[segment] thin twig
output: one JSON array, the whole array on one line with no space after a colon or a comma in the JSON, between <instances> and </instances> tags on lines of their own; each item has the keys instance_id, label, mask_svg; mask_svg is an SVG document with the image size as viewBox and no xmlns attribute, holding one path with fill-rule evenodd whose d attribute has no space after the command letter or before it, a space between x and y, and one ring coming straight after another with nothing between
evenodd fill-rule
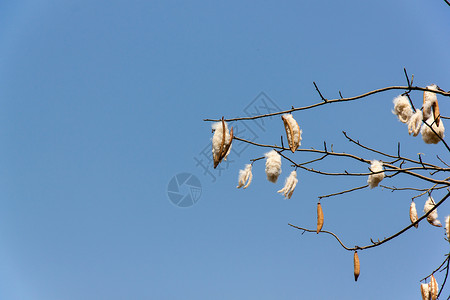
<instances>
[{"instance_id":1,"label":"thin twig","mask_svg":"<svg viewBox=\"0 0 450 300\"><path fill-rule=\"evenodd\" d=\"M369 187L367 186L369 185L366 185L358 187L343 191L331 194L320 196L317 197L320 199L330 197L347 193L362 189Z\"/></svg>"},{"instance_id":2,"label":"thin twig","mask_svg":"<svg viewBox=\"0 0 450 300\"><path fill-rule=\"evenodd\" d=\"M368 92L357 96L345 98L327 99L327 102L322 102L302 107L296 108L292 108L288 110L271 113L259 115L248 117L243 117L226 119L224 120L228 122L232 121L245 120L252 120L267 117L289 113L296 111L306 110L324 105L333 103L337 102L352 101L367 97L374 94L380 93L391 90L407 90L428 91L445 96L450 97L450 92L448 92L437 90L433 90L426 88L415 86L407 87L409 86L392 86L373 90ZM220 121L220 119L204 119L204 121L215 122Z\"/></svg>"}]
</instances>

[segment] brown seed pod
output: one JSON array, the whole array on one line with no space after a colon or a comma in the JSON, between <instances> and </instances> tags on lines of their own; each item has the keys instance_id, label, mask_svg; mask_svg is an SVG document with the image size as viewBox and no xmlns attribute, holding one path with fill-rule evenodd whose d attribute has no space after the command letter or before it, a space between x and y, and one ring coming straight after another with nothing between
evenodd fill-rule
<instances>
[{"instance_id":1,"label":"brown seed pod","mask_svg":"<svg viewBox=\"0 0 450 300\"><path fill-rule=\"evenodd\" d=\"M354 277L356 282L360 274L360 263L359 258L357 252L356 250L354 253Z\"/></svg>"},{"instance_id":2,"label":"brown seed pod","mask_svg":"<svg viewBox=\"0 0 450 300\"><path fill-rule=\"evenodd\" d=\"M424 283L422 284L421 285L421 292L422 300L429 300L430 298L430 294L429 285Z\"/></svg>"},{"instance_id":3,"label":"brown seed pod","mask_svg":"<svg viewBox=\"0 0 450 300\"><path fill-rule=\"evenodd\" d=\"M233 128L231 128L229 135L230 137L228 143L226 137L228 133L227 131L225 122L223 116L221 121L222 125L222 136L221 143L219 149L219 151L213 155L214 168L216 168L223 159L227 160L226 159L226 157L231 146L233 138Z\"/></svg>"},{"instance_id":4,"label":"brown seed pod","mask_svg":"<svg viewBox=\"0 0 450 300\"><path fill-rule=\"evenodd\" d=\"M317 235L320 232L323 226L324 221L324 217L322 208L320 202L318 202L317 207Z\"/></svg>"},{"instance_id":5,"label":"brown seed pod","mask_svg":"<svg viewBox=\"0 0 450 300\"><path fill-rule=\"evenodd\" d=\"M429 286L431 297L432 300L436 300L437 299L438 291L438 285L436 280L434 276L432 275L431 274Z\"/></svg>"},{"instance_id":6,"label":"brown seed pod","mask_svg":"<svg viewBox=\"0 0 450 300\"><path fill-rule=\"evenodd\" d=\"M288 115L282 115L282 119L285 127L287 138L289 145L290 149L293 153L296 151L300 144L301 138L301 131L298 124L292 116L293 115L286 114Z\"/></svg>"},{"instance_id":7,"label":"brown seed pod","mask_svg":"<svg viewBox=\"0 0 450 300\"><path fill-rule=\"evenodd\" d=\"M434 117L436 121L434 122L436 122L436 126L439 126L440 122L440 114L439 107L437 99L436 101L432 106Z\"/></svg>"},{"instance_id":8,"label":"brown seed pod","mask_svg":"<svg viewBox=\"0 0 450 300\"><path fill-rule=\"evenodd\" d=\"M416 207L414 201L412 201L410 207L410 217L411 223L417 222L418 218ZM418 223L413 226L416 228L418 228Z\"/></svg>"}]
</instances>

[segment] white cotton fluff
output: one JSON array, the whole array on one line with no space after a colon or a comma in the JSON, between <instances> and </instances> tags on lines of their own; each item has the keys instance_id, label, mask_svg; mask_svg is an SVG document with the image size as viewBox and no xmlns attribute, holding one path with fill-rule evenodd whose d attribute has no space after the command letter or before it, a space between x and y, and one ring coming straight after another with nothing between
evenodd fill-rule
<instances>
[{"instance_id":1,"label":"white cotton fluff","mask_svg":"<svg viewBox=\"0 0 450 300\"><path fill-rule=\"evenodd\" d=\"M406 123L408 122L410 118L413 114L413 110L412 109L409 101L407 97L403 95L400 95L393 99L394 106L394 110L392 111L398 118L401 122Z\"/></svg>"},{"instance_id":2,"label":"white cotton fluff","mask_svg":"<svg viewBox=\"0 0 450 300\"><path fill-rule=\"evenodd\" d=\"M430 117L426 121L427 124L431 125L431 126L433 130L431 130L431 128L425 124L422 127L422 128L421 132L423 141L428 144L436 144L440 142L442 140L438 137L444 138L444 133L445 129L442 120L440 120L439 125L440 126L437 126L434 118L434 114L432 113ZM432 131L434 130L435 132Z\"/></svg>"},{"instance_id":3,"label":"white cotton fluff","mask_svg":"<svg viewBox=\"0 0 450 300\"><path fill-rule=\"evenodd\" d=\"M285 185L282 189L277 192L280 193L284 194L284 195L286 199L290 199L293 193L298 182L297 175L297 173L294 169L294 171L292 171L290 175L286 178Z\"/></svg>"},{"instance_id":4,"label":"white cotton fluff","mask_svg":"<svg viewBox=\"0 0 450 300\"><path fill-rule=\"evenodd\" d=\"M369 175L367 182L369 185L371 189L372 189L378 186L379 183L383 180L385 176L384 172L380 172L382 173L373 174ZM383 171L383 169L382 162L377 160L372 160L371 163L370 170L373 172L378 172Z\"/></svg>"},{"instance_id":5,"label":"white cotton fluff","mask_svg":"<svg viewBox=\"0 0 450 300\"><path fill-rule=\"evenodd\" d=\"M296 121L291 114L284 114L283 117L289 124L292 129L292 135L291 137L291 132L288 130L286 130L287 136L290 146L293 145L290 149L296 149L292 151L295 151L301 144L302 136L301 138L302 131L299 127L298 123Z\"/></svg>"},{"instance_id":6,"label":"white cotton fluff","mask_svg":"<svg viewBox=\"0 0 450 300\"><path fill-rule=\"evenodd\" d=\"M427 120L431 115L432 113L432 107L435 102L437 102L437 98L436 93L425 91L423 97L423 119ZM427 88L431 90L436 90L437 92L438 88L437 85L433 84L426 87Z\"/></svg>"},{"instance_id":7,"label":"white cotton fluff","mask_svg":"<svg viewBox=\"0 0 450 300\"><path fill-rule=\"evenodd\" d=\"M239 173L238 185L237 188L241 188L242 187L245 189L249 186L252 180L253 175L252 174L252 166L251 164L247 164L244 170L240 170Z\"/></svg>"},{"instance_id":8,"label":"white cotton fluff","mask_svg":"<svg viewBox=\"0 0 450 300\"><path fill-rule=\"evenodd\" d=\"M445 226L446 233L447 239L450 243L450 230L449 225L450 227L450 215L446 217Z\"/></svg>"},{"instance_id":9,"label":"white cotton fluff","mask_svg":"<svg viewBox=\"0 0 450 300\"><path fill-rule=\"evenodd\" d=\"M417 221L418 220L418 216L415 203L413 202L415 201L412 201L410 207L410 217L411 223L413 223ZM414 224L415 228L418 228L418 224Z\"/></svg>"},{"instance_id":10,"label":"white cotton fluff","mask_svg":"<svg viewBox=\"0 0 450 300\"><path fill-rule=\"evenodd\" d=\"M437 219L438 217L437 209L434 209L427 217L427 221L432 225L438 227L442 227L442 226L439 220ZM435 203L432 197L430 195L425 203L424 208L424 212L427 213L434 208L435 204Z\"/></svg>"},{"instance_id":11,"label":"white cotton fluff","mask_svg":"<svg viewBox=\"0 0 450 300\"><path fill-rule=\"evenodd\" d=\"M212 149L213 157L220 157L221 153L220 154L221 149L220 149L222 144L223 134L223 128L221 120L220 122L212 123L212 129L214 130L214 134L212 140ZM225 122L224 121L225 127L225 145L227 145L230 143L230 139L231 137L229 132L227 123ZM231 149L231 144L230 147L224 158L225 160L229 153Z\"/></svg>"},{"instance_id":12,"label":"white cotton fluff","mask_svg":"<svg viewBox=\"0 0 450 300\"><path fill-rule=\"evenodd\" d=\"M271 151L265 154L266 160L266 166L265 170L267 177L267 179L271 182L276 183L278 178L282 171L281 170L281 157L275 150L271 150Z\"/></svg>"},{"instance_id":13,"label":"white cotton fluff","mask_svg":"<svg viewBox=\"0 0 450 300\"><path fill-rule=\"evenodd\" d=\"M412 132L413 134L413 136L417 136L419 134L422 123L423 118L423 114L421 110L417 109L415 113L411 116L408 122L408 131L410 136Z\"/></svg>"}]
</instances>

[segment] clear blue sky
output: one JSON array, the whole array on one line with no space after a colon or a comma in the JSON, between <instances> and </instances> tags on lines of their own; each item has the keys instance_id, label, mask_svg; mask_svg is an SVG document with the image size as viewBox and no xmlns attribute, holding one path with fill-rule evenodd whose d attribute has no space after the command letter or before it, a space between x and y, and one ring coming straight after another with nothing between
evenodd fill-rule
<instances>
[{"instance_id":1,"label":"clear blue sky","mask_svg":"<svg viewBox=\"0 0 450 300\"><path fill-rule=\"evenodd\" d=\"M283 161L283 173L277 185L267 182L262 161L254 167L254 181L248 190L236 190L238 170L266 150L252 147L231 155L228 169L214 172L215 181L195 164L211 137L211 126L202 118L245 116L245 109L262 91L281 109L320 102L311 81L316 81L326 97L351 96L389 85L405 85L403 67L407 68L417 85L437 84L450 91L450 8L442 0L350 1L54 1L5 1L0 2L0 249L0 299L419 299L419 282L441 263L449 248L442 231L424 223L383 247L360 252L361 276L356 284L353 279L352 253L343 250L334 239L324 235L304 234L286 225L290 223L315 228L317 196L364 184L367 178L344 179L323 177L299 171L299 183L291 200L284 200L277 192L291 168ZM406 128L391 114L392 100L399 92L391 92L354 102L294 114L304 132L302 146L320 148L325 139L337 151L354 152L369 159L382 159L354 147L343 138L341 131L392 154L400 140L405 154L414 156L421 151L433 163L435 153L450 161L442 145L425 145L420 138L409 137ZM384 238L407 225L411 193L393 193L377 189L324 200L325 229L338 233L349 246L367 244L370 238ZM193 173L203 185L200 201L188 208L180 208L170 203L166 189L172 177L181 172ZM278 143L284 128L279 117L266 121L262 127L249 123L256 132L258 143ZM326 160L318 166L330 171L367 169L349 161ZM383 184L428 186L403 176ZM448 100L439 96L442 115L450 115ZM441 222L450 212L450 203L439 208ZM422 210L425 197L417 200L418 211ZM413 100L420 105L421 93L413 94ZM298 154L295 159L301 162L311 157Z\"/></svg>"}]
</instances>

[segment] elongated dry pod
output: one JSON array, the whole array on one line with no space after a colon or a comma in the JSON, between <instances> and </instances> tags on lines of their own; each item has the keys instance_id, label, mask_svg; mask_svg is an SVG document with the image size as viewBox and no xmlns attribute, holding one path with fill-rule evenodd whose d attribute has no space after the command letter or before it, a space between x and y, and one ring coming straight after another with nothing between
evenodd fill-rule
<instances>
[{"instance_id":1,"label":"elongated dry pod","mask_svg":"<svg viewBox=\"0 0 450 300\"><path fill-rule=\"evenodd\" d=\"M318 202L317 207L317 235L320 232L323 226L324 221L324 217L322 208L320 202Z\"/></svg>"},{"instance_id":2,"label":"elongated dry pod","mask_svg":"<svg viewBox=\"0 0 450 300\"><path fill-rule=\"evenodd\" d=\"M301 139L302 130L300 129L298 124L291 114L285 114L281 117L282 119L285 127L287 138L289 144L290 150L294 153L297 149L301 143Z\"/></svg>"},{"instance_id":3,"label":"elongated dry pod","mask_svg":"<svg viewBox=\"0 0 450 300\"><path fill-rule=\"evenodd\" d=\"M359 258L357 252L356 250L354 253L354 277L356 282L360 274L360 263Z\"/></svg>"},{"instance_id":4,"label":"elongated dry pod","mask_svg":"<svg viewBox=\"0 0 450 300\"><path fill-rule=\"evenodd\" d=\"M214 134L212 140L212 147L214 167L215 169L223 159L226 159L230 151L233 138L233 128L228 132L228 127L222 116L221 122L214 123L213 126Z\"/></svg>"},{"instance_id":5,"label":"elongated dry pod","mask_svg":"<svg viewBox=\"0 0 450 300\"><path fill-rule=\"evenodd\" d=\"M437 299L438 291L438 285L436 280L434 276L432 275L431 274L429 286L431 297L432 300L436 300Z\"/></svg>"},{"instance_id":6,"label":"elongated dry pod","mask_svg":"<svg viewBox=\"0 0 450 300\"><path fill-rule=\"evenodd\" d=\"M422 284L421 285L421 292L422 300L429 300L430 298L430 292L429 285L425 283L424 283Z\"/></svg>"},{"instance_id":7,"label":"elongated dry pod","mask_svg":"<svg viewBox=\"0 0 450 300\"><path fill-rule=\"evenodd\" d=\"M416 208L414 201L412 201L410 207L410 218L412 224L418 220L418 216ZM418 223L413 226L416 228L418 228Z\"/></svg>"}]
</instances>

